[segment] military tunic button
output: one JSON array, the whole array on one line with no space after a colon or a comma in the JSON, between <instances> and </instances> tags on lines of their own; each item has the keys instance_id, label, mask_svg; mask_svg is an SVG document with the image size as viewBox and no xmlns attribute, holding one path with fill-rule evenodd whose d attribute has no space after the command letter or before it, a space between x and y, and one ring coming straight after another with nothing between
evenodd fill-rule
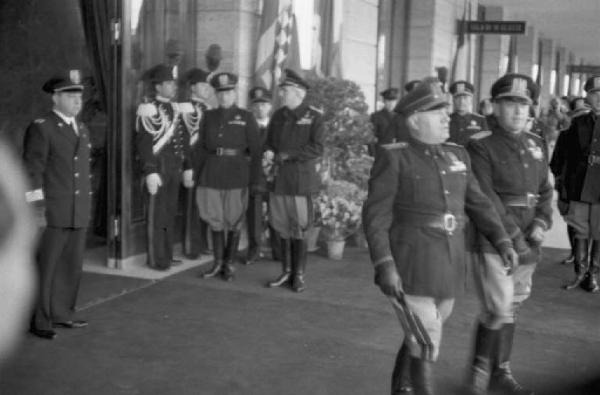
<instances>
[{"instance_id":1,"label":"military tunic button","mask_svg":"<svg viewBox=\"0 0 600 395\"><path fill-rule=\"evenodd\" d=\"M445 169L444 171L443 169L440 173L443 175L447 174L446 173Z\"/></svg>"},{"instance_id":2,"label":"military tunic button","mask_svg":"<svg viewBox=\"0 0 600 395\"><path fill-rule=\"evenodd\" d=\"M79 190L75 190L74 194L77 195L79 194Z\"/></svg>"},{"instance_id":3,"label":"military tunic button","mask_svg":"<svg viewBox=\"0 0 600 395\"><path fill-rule=\"evenodd\" d=\"M74 160L77 161L78 160L78 156L74 156Z\"/></svg>"},{"instance_id":4,"label":"military tunic button","mask_svg":"<svg viewBox=\"0 0 600 395\"><path fill-rule=\"evenodd\" d=\"M526 162L524 165L524 168L528 168L529 166Z\"/></svg>"},{"instance_id":5,"label":"military tunic button","mask_svg":"<svg viewBox=\"0 0 600 395\"><path fill-rule=\"evenodd\" d=\"M444 194L447 195L451 194L450 193L448 190L444 190Z\"/></svg>"},{"instance_id":6,"label":"military tunic button","mask_svg":"<svg viewBox=\"0 0 600 395\"><path fill-rule=\"evenodd\" d=\"M526 153L525 152L524 150L520 150L520 154L522 155Z\"/></svg>"},{"instance_id":7,"label":"military tunic button","mask_svg":"<svg viewBox=\"0 0 600 395\"><path fill-rule=\"evenodd\" d=\"M74 175L74 177L78 178L79 177L79 173L77 172L75 172Z\"/></svg>"}]
</instances>

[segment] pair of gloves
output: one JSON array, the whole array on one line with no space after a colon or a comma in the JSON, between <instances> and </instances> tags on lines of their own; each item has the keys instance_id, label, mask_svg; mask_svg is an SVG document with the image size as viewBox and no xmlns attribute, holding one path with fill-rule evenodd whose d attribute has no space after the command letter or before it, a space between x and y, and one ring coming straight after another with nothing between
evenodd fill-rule
<instances>
[{"instance_id":1,"label":"pair of gloves","mask_svg":"<svg viewBox=\"0 0 600 395\"><path fill-rule=\"evenodd\" d=\"M160 175L157 173L151 173L146 176L145 180L148 191L151 195L155 195L158 191L159 187L163 186L162 185L162 181ZM182 180L184 187L189 188L193 187L194 183L193 176L193 170L189 169L182 172Z\"/></svg>"}]
</instances>

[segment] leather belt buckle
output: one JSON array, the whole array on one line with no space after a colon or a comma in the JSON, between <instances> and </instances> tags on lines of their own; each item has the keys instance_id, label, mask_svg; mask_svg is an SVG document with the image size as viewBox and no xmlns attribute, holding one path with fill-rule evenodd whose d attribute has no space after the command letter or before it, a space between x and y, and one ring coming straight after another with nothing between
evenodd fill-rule
<instances>
[{"instance_id":1,"label":"leather belt buckle","mask_svg":"<svg viewBox=\"0 0 600 395\"><path fill-rule=\"evenodd\" d=\"M456 218L453 214L449 213L447 213L443 215L443 220L444 230L448 232L449 233L451 233L455 231L457 227L457 222Z\"/></svg>"},{"instance_id":2,"label":"leather belt buckle","mask_svg":"<svg viewBox=\"0 0 600 395\"><path fill-rule=\"evenodd\" d=\"M218 156L223 156L224 154L224 148L222 147L217 147L215 154Z\"/></svg>"},{"instance_id":3,"label":"leather belt buckle","mask_svg":"<svg viewBox=\"0 0 600 395\"><path fill-rule=\"evenodd\" d=\"M527 193L526 198L527 206L531 208L536 206L538 201L538 195L536 194L531 193Z\"/></svg>"}]
</instances>

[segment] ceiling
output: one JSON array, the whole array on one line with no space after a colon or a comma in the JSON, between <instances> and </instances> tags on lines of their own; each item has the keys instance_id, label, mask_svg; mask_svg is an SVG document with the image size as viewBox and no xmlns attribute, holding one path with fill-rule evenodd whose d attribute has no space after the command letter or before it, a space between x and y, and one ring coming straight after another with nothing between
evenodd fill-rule
<instances>
[{"instance_id":1,"label":"ceiling","mask_svg":"<svg viewBox=\"0 0 600 395\"><path fill-rule=\"evenodd\" d=\"M541 37L553 39L558 46L563 46L570 51L579 59L583 58L586 65L600 65L600 0L478 0L481 5L503 6L505 13L504 20L525 20L528 26L534 26Z\"/></svg>"}]
</instances>

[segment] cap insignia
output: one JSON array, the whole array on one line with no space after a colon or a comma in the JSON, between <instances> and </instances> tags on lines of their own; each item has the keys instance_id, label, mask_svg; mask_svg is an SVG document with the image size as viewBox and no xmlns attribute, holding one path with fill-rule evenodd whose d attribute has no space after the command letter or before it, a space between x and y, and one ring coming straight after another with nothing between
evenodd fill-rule
<instances>
[{"instance_id":1,"label":"cap insignia","mask_svg":"<svg viewBox=\"0 0 600 395\"><path fill-rule=\"evenodd\" d=\"M222 85L227 85L229 80L227 74L223 74L219 76L219 84Z\"/></svg>"},{"instance_id":2,"label":"cap insignia","mask_svg":"<svg viewBox=\"0 0 600 395\"><path fill-rule=\"evenodd\" d=\"M70 81L74 84L80 84L81 82L81 74L79 70L71 70L69 71L69 75Z\"/></svg>"},{"instance_id":3,"label":"cap insignia","mask_svg":"<svg viewBox=\"0 0 600 395\"><path fill-rule=\"evenodd\" d=\"M600 89L600 77L595 77L593 80L593 85L594 89Z\"/></svg>"},{"instance_id":4,"label":"cap insignia","mask_svg":"<svg viewBox=\"0 0 600 395\"><path fill-rule=\"evenodd\" d=\"M263 96L263 92L261 90L257 90L255 93L256 98L261 98Z\"/></svg>"},{"instance_id":5,"label":"cap insignia","mask_svg":"<svg viewBox=\"0 0 600 395\"><path fill-rule=\"evenodd\" d=\"M511 92L516 93L526 94L527 92L527 80L522 78L514 78L512 82Z\"/></svg>"},{"instance_id":6,"label":"cap insignia","mask_svg":"<svg viewBox=\"0 0 600 395\"><path fill-rule=\"evenodd\" d=\"M457 93L461 93L465 92L465 85L462 83L458 83L456 87L456 91Z\"/></svg>"}]
</instances>

